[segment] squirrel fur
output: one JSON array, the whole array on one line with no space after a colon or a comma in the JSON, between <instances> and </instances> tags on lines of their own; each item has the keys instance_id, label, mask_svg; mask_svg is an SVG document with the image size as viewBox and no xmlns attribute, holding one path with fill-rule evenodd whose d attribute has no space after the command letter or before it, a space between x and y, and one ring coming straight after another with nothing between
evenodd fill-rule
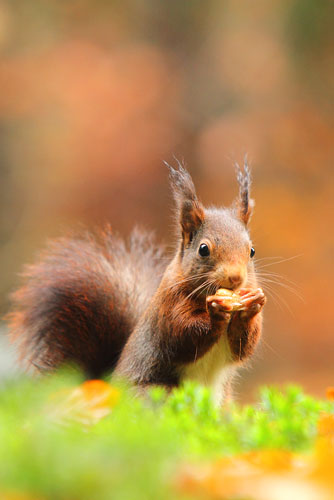
<instances>
[{"instance_id":1,"label":"squirrel fur","mask_svg":"<svg viewBox=\"0 0 334 500\"><path fill-rule=\"evenodd\" d=\"M171 186L175 200L179 232L178 244L174 257L167 264L162 249L156 244L152 235L136 229L127 242L114 235L109 227L95 235L87 233L78 237L62 238L50 243L35 264L29 266L25 269L23 286L13 294L13 307L9 317L10 334L18 346L21 358L29 365L43 372L69 363L77 365L89 378L98 378L110 373L120 376L141 387L157 384L172 388L186 379L193 379L212 388L218 403L226 396L236 369L252 355L261 335L262 321L262 308L265 302L263 291L258 287L252 257L253 251L248 229L253 203L249 196L250 174L246 164L242 170L238 167L239 196L230 208L204 208L197 196L192 179L184 166L179 163L176 169L169 166ZM239 292L245 309L231 313L223 298L214 294L221 287Z\"/></svg>"}]
</instances>

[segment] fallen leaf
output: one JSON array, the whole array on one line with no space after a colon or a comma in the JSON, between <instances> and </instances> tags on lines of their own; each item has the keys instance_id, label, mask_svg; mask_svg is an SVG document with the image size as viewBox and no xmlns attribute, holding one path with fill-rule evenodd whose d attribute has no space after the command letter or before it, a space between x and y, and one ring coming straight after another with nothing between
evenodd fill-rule
<instances>
[{"instance_id":1,"label":"fallen leaf","mask_svg":"<svg viewBox=\"0 0 334 500\"><path fill-rule=\"evenodd\" d=\"M64 391L57 394L57 399L56 403L53 407L53 416L56 421L64 423L75 420L88 425L93 424L111 413L113 407L118 403L120 396L120 391L108 383L101 380L90 380L73 389Z\"/></svg>"}]
</instances>

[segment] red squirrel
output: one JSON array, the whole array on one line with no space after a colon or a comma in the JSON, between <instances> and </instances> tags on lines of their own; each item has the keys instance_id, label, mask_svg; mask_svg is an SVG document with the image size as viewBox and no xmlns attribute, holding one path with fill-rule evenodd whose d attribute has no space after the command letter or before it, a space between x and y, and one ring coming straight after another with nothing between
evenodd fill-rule
<instances>
[{"instance_id":1,"label":"red squirrel","mask_svg":"<svg viewBox=\"0 0 334 500\"><path fill-rule=\"evenodd\" d=\"M18 344L21 357L40 371L54 369L66 363L77 364L89 378L97 378L110 373L123 377L141 387L159 384L171 388L190 378L212 388L218 403L227 395L235 370L252 355L261 335L262 321L261 311L266 299L262 289L258 287L252 258L255 252L249 235L248 224L253 206L250 196L250 173L247 164L241 169L237 167L239 195L230 208L204 208L197 196L191 176L181 163L175 169L168 165L172 190L176 204L179 238L175 254L167 266L161 249L150 234L135 229L127 243L115 235L108 228L94 236L88 233L79 237L61 238L51 243L36 263L26 268L23 286L13 294L13 308L9 318L11 336ZM232 311L228 301L216 293L221 287L239 293L242 310Z\"/></svg>"}]
</instances>

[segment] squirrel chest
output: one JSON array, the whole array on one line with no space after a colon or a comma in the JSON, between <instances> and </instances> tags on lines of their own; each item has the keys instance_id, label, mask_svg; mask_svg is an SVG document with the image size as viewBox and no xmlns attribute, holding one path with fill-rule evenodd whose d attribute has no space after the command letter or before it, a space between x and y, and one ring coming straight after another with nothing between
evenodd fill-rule
<instances>
[{"instance_id":1,"label":"squirrel chest","mask_svg":"<svg viewBox=\"0 0 334 500\"><path fill-rule=\"evenodd\" d=\"M218 405L224 400L229 393L231 380L236 369L232 362L232 357L228 341L226 336L222 336L212 348L204 356L190 364L184 365L180 370L180 378L181 382L188 380L193 380L211 389L213 394L213 398Z\"/></svg>"}]
</instances>

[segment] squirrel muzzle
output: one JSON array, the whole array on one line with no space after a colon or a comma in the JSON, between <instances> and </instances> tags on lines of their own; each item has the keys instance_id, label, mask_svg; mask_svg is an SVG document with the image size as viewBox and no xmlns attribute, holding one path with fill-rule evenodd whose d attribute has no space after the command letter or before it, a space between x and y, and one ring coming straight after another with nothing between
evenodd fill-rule
<instances>
[{"instance_id":1,"label":"squirrel muzzle","mask_svg":"<svg viewBox=\"0 0 334 500\"><path fill-rule=\"evenodd\" d=\"M243 267L239 266L235 267L225 266L227 265L221 265L217 271L217 281L220 287L229 289L234 290L239 288L246 282L247 276L247 270Z\"/></svg>"}]
</instances>

